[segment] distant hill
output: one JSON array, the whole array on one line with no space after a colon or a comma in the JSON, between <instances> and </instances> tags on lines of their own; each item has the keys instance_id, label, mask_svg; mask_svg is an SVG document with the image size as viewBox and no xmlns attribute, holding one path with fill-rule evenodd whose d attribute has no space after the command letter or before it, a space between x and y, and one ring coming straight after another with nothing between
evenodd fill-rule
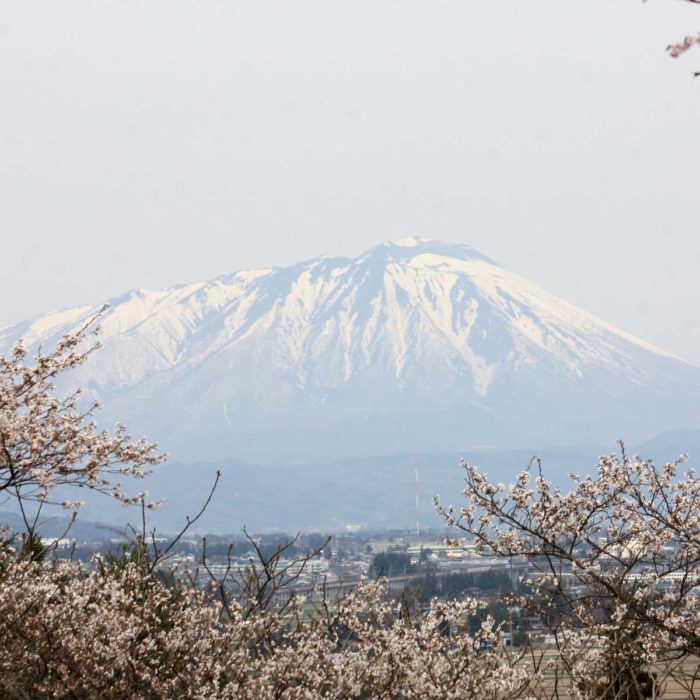
<instances>
[{"instance_id":1,"label":"distant hill","mask_svg":"<svg viewBox=\"0 0 700 700\"><path fill-rule=\"evenodd\" d=\"M164 499L165 503L155 511L148 513L149 523L162 532L174 532L184 525L187 514L192 517L204 503L219 468L222 477L207 512L192 530L196 533L236 534L245 525L252 531L342 531L349 527L376 529L411 529L416 523L414 470L418 469L419 521L423 528L440 527L431 498L438 494L445 504L460 505L463 473L458 464L461 457L478 466L494 481L512 482L515 474L524 469L535 455L541 459L545 475L559 485L567 487L567 475L593 473L599 456L616 452L617 445L611 444L539 450L466 450L452 453L407 454L304 464L252 463L239 460L226 460L216 463L168 463L157 467L154 474L142 481L127 484L127 490L134 493L146 488L153 500ZM140 527L140 510L126 507L108 497L82 491L63 494L66 498L87 501L71 534L79 539L104 540L118 535L98 523L108 523L117 529L124 529L127 523ZM629 453L654 458L661 462L673 460L683 452L689 453L691 466L700 467L700 431L677 431L637 445L627 445ZM47 514L57 516L41 528L42 534L55 537L65 529L66 513L59 509ZM9 510L12 504L8 502L0 521L20 527L19 516Z\"/></svg>"},{"instance_id":2,"label":"distant hill","mask_svg":"<svg viewBox=\"0 0 700 700\"><path fill-rule=\"evenodd\" d=\"M121 533L119 528L113 526L108 523L92 521L80 516L71 527L65 537L78 541L101 542L120 537ZM51 538L56 538L64 536L70 522L70 515L63 510L49 509L45 517L40 518L39 522L38 531L42 537ZM24 524L19 514L11 509L0 511L0 527L7 527L16 532L24 531ZM14 503L7 502L6 507L10 508Z\"/></svg>"},{"instance_id":3,"label":"distant hill","mask_svg":"<svg viewBox=\"0 0 700 700\"><path fill-rule=\"evenodd\" d=\"M682 454L687 455L691 463L700 466L700 430L675 430L662 433L634 448L635 452L643 457L648 457L662 462L674 461Z\"/></svg>"},{"instance_id":4,"label":"distant hill","mask_svg":"<svg viewBox=\"0 0 700 700\"><path fill-rule=\"evenodd\" d=\"M534 455L533 450L466 450L460 453L408 454L300 465L257 464L234 460L212 463L165 464L157 468L155 474L133 485L133 489L148 488L151 499L165 499L164 505L149 515L150 521L162 531L172 532L184 524L186 515L194 515L207 497L218 467L222 473L219 486L205 515L195 527L194 532L236 533L245 525L253 531L338 531L357 526L373 529L414 528L416 521L414 469L418 470L419 516L422 527L436 527L442 525L431 500L438 494L444 503L460 505L464 474L458 463L462 456L487 472L491 480L508 482L529 463ZM569 472L586 473L594 470L599 455L614 452L616 445L607 445L538 451L545 473L563 486ZM125 508L109 498L97 495L89 497L82 491L77 497L88 500L80 517L122 523L139 523L140 511Z\"/></svg>"}]
</instances>

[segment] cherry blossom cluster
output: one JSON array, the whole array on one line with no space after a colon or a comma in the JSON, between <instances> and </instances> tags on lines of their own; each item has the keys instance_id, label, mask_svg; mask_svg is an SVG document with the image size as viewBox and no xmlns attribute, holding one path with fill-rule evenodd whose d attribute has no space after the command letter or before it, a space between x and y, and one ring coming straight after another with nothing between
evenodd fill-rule
<instances>
[{"instance_id":1,"label":"cherry blossom cluster","mask_svg":"<svg viewBox=\"0 0 700 700\"><path fill-rule=\"evenodd\" d=\"M695 36L687 36L682 42L674 44L668 46L667 49L671 57L676 59L696 45L700 45L700 34Z\"/></svg>"},{"instance_id":2,"label":"cherry blossom cluster","mask_svg":"<svg viewBox=\"0 0 700 700\"><path fill-rule=\"evenodd\" d=\"M670 56L677 59L696 45L700 45L700 34L697 35L687 35L683 41L668 46L667 50ZM684 0L685 2L700 6L700 0ZM699 76L700 72L696 71L694 74L695 78Z\"/></svg>"},{"instance_id":3,"label":"cherry blossom cluster","mask_svg":"<svg viewBox=\"0 0 700 700\"><path fill-rule=\"evenodd\" d=\"M94 319L81 329L62 338L51 353L37 355L32 362L27 362L27 351L22 344L16 346L9 358L0 358L0 493L16 497L22 505L28 501L49 502L52 492L59 486L85 487L110 494L126 504L141 502L143 494L128 496L117 477L143 478L150 466L162 461L156 446L143 440L133 441L121 424L112 433L98 429L92 417L98 404L82 402L80 389L61 397L56 396L55 379L80 365L98 345L88 341L97 331ZM64 507L74 509L80 506L80 501L62 501Z\"/></svg>"},{"instance_id":4,"label":"cherry blossom cluster","mask_svg":"<svg viewBox=\"0 0 700 700\"><path fill-rule=\"evenodd\" d=\"M485 474L465 462L464 508L438 506L447 523L472 535L480 551L527 562L529 566L519 603L545 622L554 640L575 695L598 698L598 693L629 690L645 684L660 688L665 673L680 673L685 666L675 663L695 658L700 651L700 482L692 469L680 470L684 460L659 466L648 460L629 459L622 448L622 454L601 457L595 475L570 475L571 490L564 492L545 479L538 461L519 474L512 485L491 484Z\"/></svg>"},{"instance_id":5,"label":"cherry blossom cluster","mask_svg":"<svg viewBox=\"0 0 700 700\"><path fill-rule=\"evenodd\" d=\"M476 698L525 697L526 671L501 649L499 630L488 617L474 633L468 628L478 609L473 599L452 603L434 603L424 615L410 620L400 604L387 599L382 584L366 583L345 596L313 609L296 597L285 606L262 609L252 601L230 599L225 607L200 587L177 583L169 585L134 562L105 563L89 573L76 564L29 561L6 553L0 560L0 695L14 697L165 697L266 699L279 698Z\"/></svg>"}]
</instances>

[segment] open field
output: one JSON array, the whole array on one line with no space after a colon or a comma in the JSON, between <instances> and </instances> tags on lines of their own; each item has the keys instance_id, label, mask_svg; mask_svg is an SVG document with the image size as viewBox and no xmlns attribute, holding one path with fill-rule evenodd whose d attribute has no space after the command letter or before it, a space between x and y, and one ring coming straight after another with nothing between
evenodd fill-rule
<instances>
[{"instance_id":1,"label":"open field","mask_svg":"<svg viewBox=\"0 0 700 700\"><path fill-rule=\"evenodd\" d=\"M700 697L700 657L692 657L680 662L670 662L664 665L656 665L651 669L660 680L660 688L654 696L660 700L694 700ZM574 695L558 650L549 646L542 646L529 649L520 663L528 665L532 669L538 668L547 669L542 672L543 683L536 696L545 700L572 700ZM620 694L620 699L628 700L626 695Z\"/></svg>"}]
</instances>

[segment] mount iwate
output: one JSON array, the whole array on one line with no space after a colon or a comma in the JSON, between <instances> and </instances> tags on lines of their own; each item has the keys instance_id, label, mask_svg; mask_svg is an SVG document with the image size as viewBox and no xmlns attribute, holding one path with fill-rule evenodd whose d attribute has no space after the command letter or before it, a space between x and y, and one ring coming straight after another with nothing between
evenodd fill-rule
<instances>
[{"instance_id":1,"label":"mount iwate","mask_svg":"<svg viewBox=\"0 0 700 700\"><path fill-rule=\"evenodd\" d=\"M234 272L207 282L182 285L159 291L135 290L112 300L101 322L103 347L72 378L104 403L100 421L123 420L133 433L155 439L177 460L205 460L229 458L301 462L397 453L588 444L610 444L620 435L634 442L666 430L700 426L700 369L607 324L544 291L467 246L411 238L377 246L357 258L322 257L288 267ZM60 335L80 325L100 308L97 304L50 313L0 331L0 353L22 338L31 346L50 347Z\"/></svg>"}]
</instances>

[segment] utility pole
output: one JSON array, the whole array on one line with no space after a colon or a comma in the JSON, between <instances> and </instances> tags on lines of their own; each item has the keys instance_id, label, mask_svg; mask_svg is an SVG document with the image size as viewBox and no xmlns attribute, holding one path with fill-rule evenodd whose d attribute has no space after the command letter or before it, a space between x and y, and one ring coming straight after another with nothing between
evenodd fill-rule
<instances>
[{"instance_id":1,"label":"utility pole","mask_svg":"<svg viewBox=\"0 0 700 700\"><path fill-rule=\"evenodd\" d=\"M416 535L420 537L420 529L419 506L419 499L418 476L418 472L419 460L418 456L414 456L414 482L415 504L416 526Z\"/></svg>"}]
</instances>

